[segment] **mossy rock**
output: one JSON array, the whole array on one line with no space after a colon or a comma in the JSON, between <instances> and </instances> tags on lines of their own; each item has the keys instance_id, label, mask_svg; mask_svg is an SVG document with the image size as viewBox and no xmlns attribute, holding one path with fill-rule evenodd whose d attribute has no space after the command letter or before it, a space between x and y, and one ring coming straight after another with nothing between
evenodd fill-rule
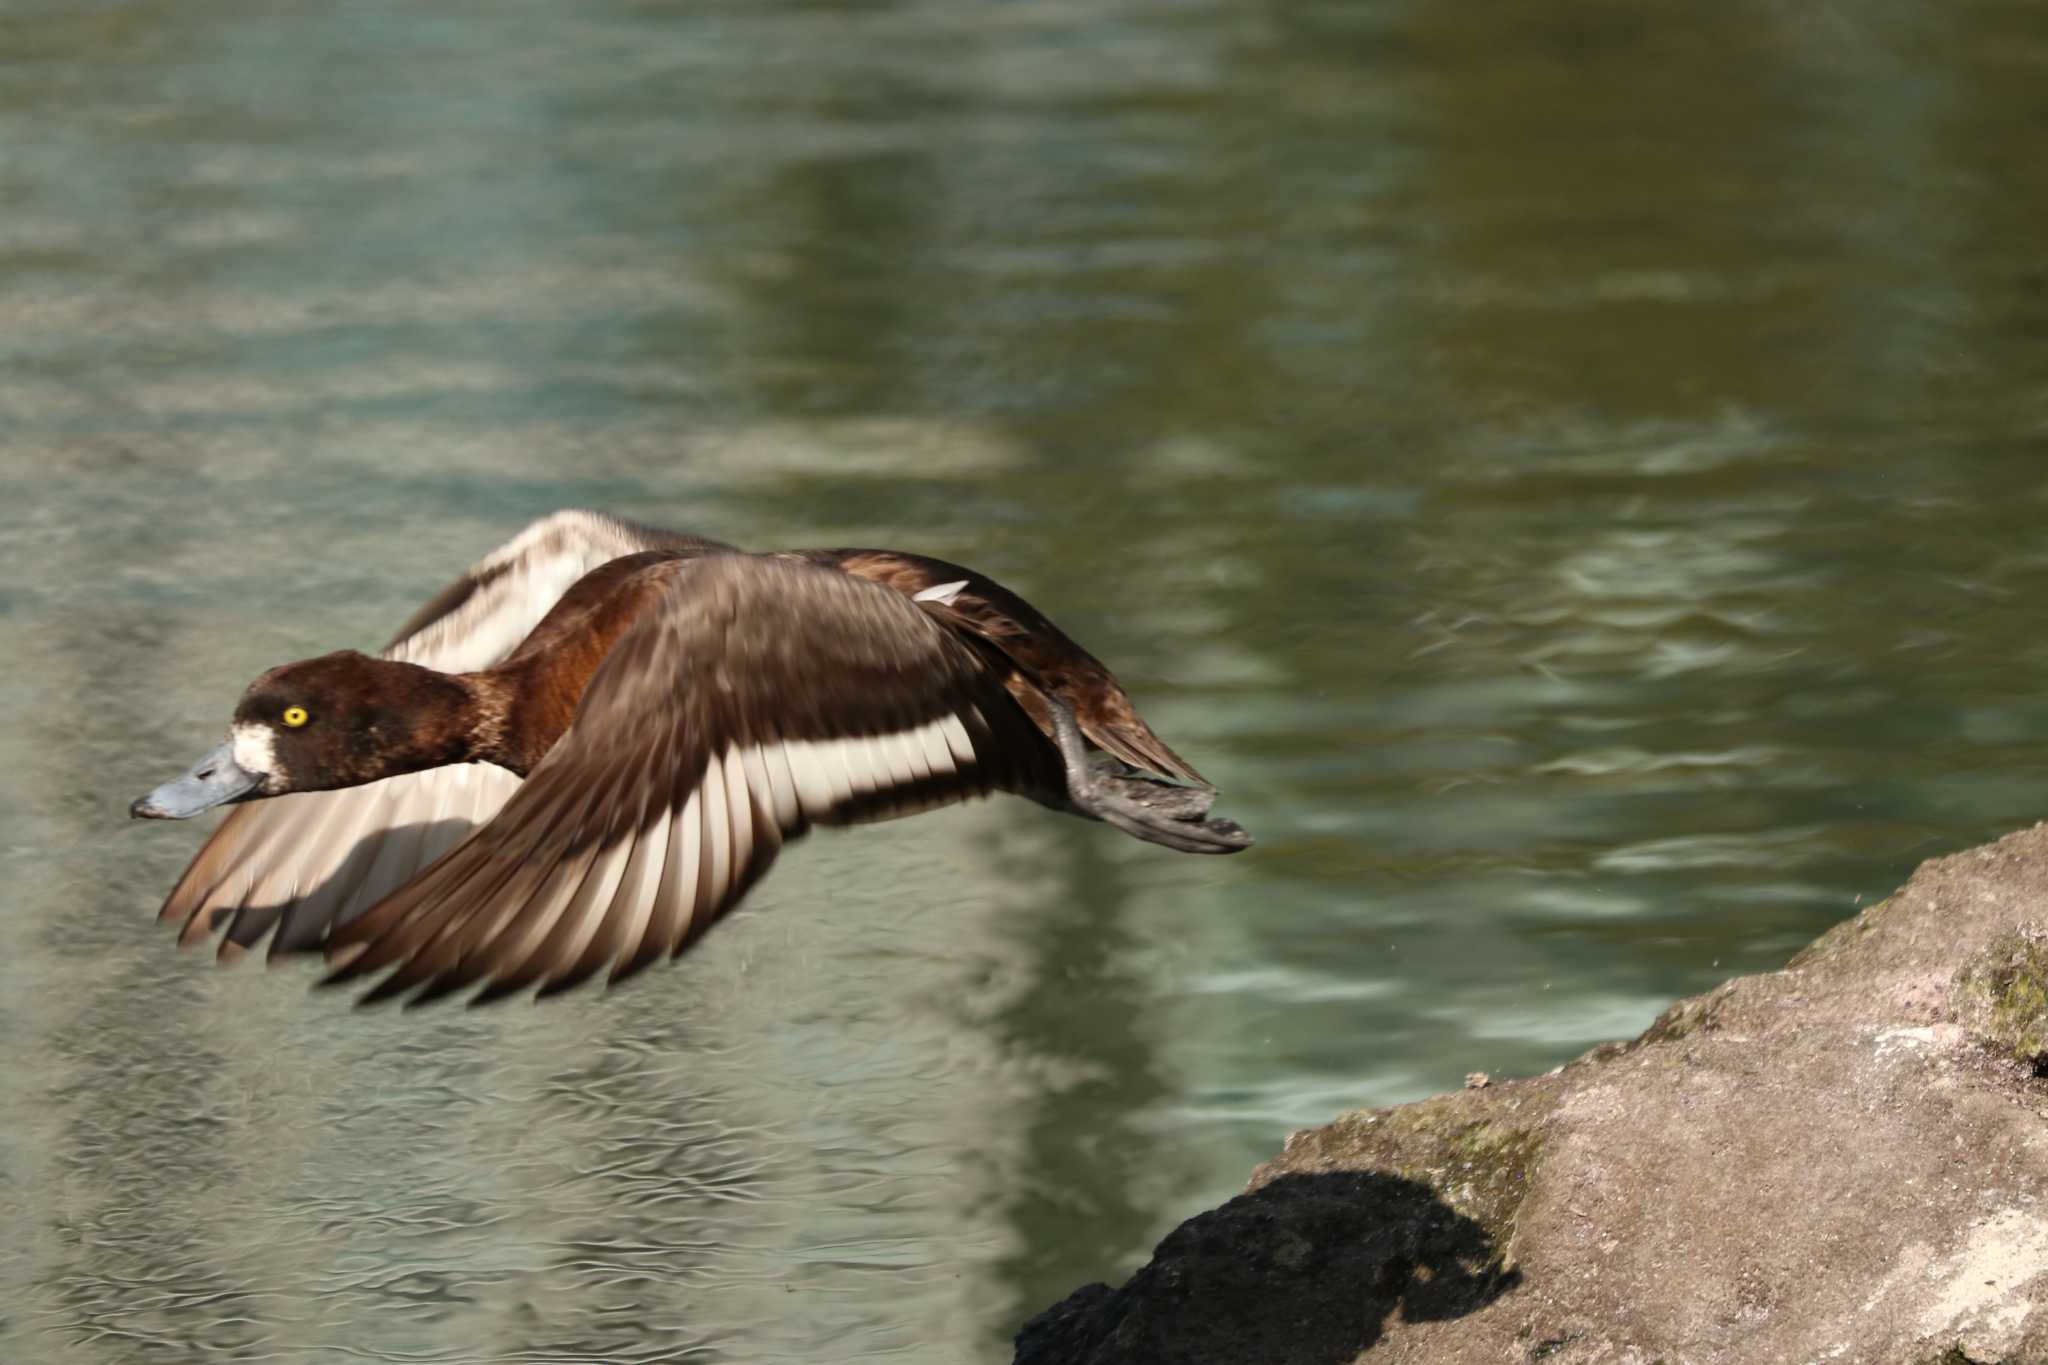
<instances>
[{"instance_id":1,"label":"mossy rock","mask_svg":"<svg viewBox=\"0 0 2048 1365\"><path fill-rule=\"evenodd\" d=\"M1418 1181L1433 1188L1454 1211L1479 1223L1496 1247L1505 1250L1514 1230L1516 1218L1544 1144L1541 1126L1530 1119L1489 1114L1459 1097L1441 1097L1417 1103L1345 1115L1324 1128L1302 1136L1302 1145L1290 1147L1290 1160L1261 1168L1262 1174L1302 1168L1374 1169Z\"/></svg>"},{"instance_id":2,"label":"mossy rock","mask_svg":"<svg viewBox=\"0 0 2048 1365\"><path fill-rule=\"evenodd\" d=\"M2048 1067L2048 927L2031 926L2026 930L2001 936L1957 971L1952 984L1952 1000L1958 1022L1973 1036L1991 1046L2010 1052L2019 1062L2037 1069Z\"/></svg>"}]
</instances>

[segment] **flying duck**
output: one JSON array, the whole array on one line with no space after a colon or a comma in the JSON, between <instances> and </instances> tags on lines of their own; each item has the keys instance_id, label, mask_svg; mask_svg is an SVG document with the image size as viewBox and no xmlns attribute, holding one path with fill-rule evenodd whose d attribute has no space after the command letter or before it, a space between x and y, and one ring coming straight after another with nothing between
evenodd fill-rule
<instances>
[{"instance_id":1,"label":"flying duck","mask_svg":"<svg viewBox=\"0 0 2048 1365\"><path fill-rule=\"evenodd\" d=\"M270 954L325 951L334 983L388 970L364 1002L408 994L413 1004L477 986L474 1004L530 988L551 995L607 967L613 984L688 946L765 872L779 848L811 827L881 820L1004 790L1184 852L1232 853L1252 842L1236 823L1207 817L1216 789L1151 731L1111 672L1021 598L976 572L932 558L867 548L761 553L578 510L537 521L434 596L377 656L345 650L266 671L246 688L222 746L130 806L136 818L180 819L239 802L187 868L160 911L192 943L225 924L221 957L241 956L270 936Z\"/></svg>"}]
</instances>

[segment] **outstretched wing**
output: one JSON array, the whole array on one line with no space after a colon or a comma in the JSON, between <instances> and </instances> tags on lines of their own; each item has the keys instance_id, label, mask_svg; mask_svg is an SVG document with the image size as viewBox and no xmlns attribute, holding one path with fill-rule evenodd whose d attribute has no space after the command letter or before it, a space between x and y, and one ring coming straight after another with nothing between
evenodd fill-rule
<instances>
[{"instance_id":1,"label":"outstretched wing","mask_svg":"<svg viewBox=\"0 0 2048 1365\"><path fill-rule=\"evenodd\" d=\"M1025 708L1033 710L1030 689L1039 688L1067 707L1088 739L1127 764L1167 777L1213 786L1151 730L1111 671L1017 594L973 570L937 559L887 550L845 549L801 552L801 557L886 586L914 599L929 614L954 629L989 642L1020 671L1014 691ZM1040 716L1041 729L1050 734L1050 721Z\"/></svg>"},{"instance_id":2,"label":"outstretched wing","mask_svg":"<svg viewBox=\"0 0 2048 1365\"><path fill-rule=\"evenodd\" d=\"M319 947L331 925L352 916L397 889L496 813L520 783L515 774L487 765L462 765L412 774L338 791L294 794L236 806L196 855L163 905L159 918L182 923L181 942L196 942L226 922L220 955L239 958L273 932L271 954ZM475 671L496 664L516 648L568 588L592 569L620 556L653 549L718 551L729 548L701 538L644 527L591 512L564 510L534 523L451 582L401 628L382 654L445 672Z\"/></svg>"},{"instance_id":3,"label":"outstretched wing","mask_svg":"<svg viewBox=\"0 0 2048 1365\"><path fill-rule=\"evenodd\" d=\"M689 945L764 873L782 844L814 824L878 819L978 796L996 788L1033 791L1057 782L1056 758L973 651L899 594L825 568L790 560L724 556L657 563L621 590L646 594L637 618L594 673L570 728L490 822L396 894L335 930L329 952L340 981L395 967L366 1001L417 990L414 1003L483 983L482 1001L538 984L544 994L570 987L610 963L613 982Z\"/></svg>"},{"instance_id":4,"label":"outstretched wing","mask_svg":"<svg viewBox=\"0 0 2048 1365\"><path fill-rule=\"evenodd\" d=\"M707 538L645 526L595 512L568 509L537 520L448 585L403 624L383 652L384 656L450 673L476 671L490 667L510 655L569 588L595 567L624 556L651 550L718 552L734 548Z\"/></svg>"}]
</instances>

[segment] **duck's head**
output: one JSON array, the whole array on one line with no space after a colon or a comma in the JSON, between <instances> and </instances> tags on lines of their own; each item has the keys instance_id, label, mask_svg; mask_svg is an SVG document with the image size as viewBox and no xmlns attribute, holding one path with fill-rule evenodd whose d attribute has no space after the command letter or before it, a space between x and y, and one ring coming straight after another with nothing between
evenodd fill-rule
<instances>
[{"instance_id":1,"label":"duck's head","mask_svg":"<svg viewBox=\"0 0 2048 1365\"><path fill-rule=\"evenodd\" d=\"M472 695L456 677L405 663L343 651L272 669L251 682L234 711L227 740L183 774L132 803L130 813L137 818L184 819L223 804L299 792L339 789L466 758L470 728L464 717Z\"/></svg>"}]
</instances>

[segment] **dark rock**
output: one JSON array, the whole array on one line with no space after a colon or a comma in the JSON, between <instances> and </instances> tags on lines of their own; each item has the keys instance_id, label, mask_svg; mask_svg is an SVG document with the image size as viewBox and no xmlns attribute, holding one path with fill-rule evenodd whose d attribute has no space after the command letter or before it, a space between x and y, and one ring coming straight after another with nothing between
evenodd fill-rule
<instances>
[{"instance_id":1,"label":"dark rock","mask_svg":"<svg viewBox=\"0 0 2048 1365\"><path fill-rule=\"evenodd\" d=\"M1480 1224L1449 1209L1428 1186L1387 1173L1344 1171L1285 1175L1185 1223L1159 1245L1151 1262L1120 1290L1090 1284L1026 1325L1018 1338L1016 1365L1345 1365L1380 1338L1383 1320L1398 1310L1410 1322L1459 1316L1496 1297L1515 1282L1502 1268L1492 1239Z\"/></svg>"}]
</instances>

